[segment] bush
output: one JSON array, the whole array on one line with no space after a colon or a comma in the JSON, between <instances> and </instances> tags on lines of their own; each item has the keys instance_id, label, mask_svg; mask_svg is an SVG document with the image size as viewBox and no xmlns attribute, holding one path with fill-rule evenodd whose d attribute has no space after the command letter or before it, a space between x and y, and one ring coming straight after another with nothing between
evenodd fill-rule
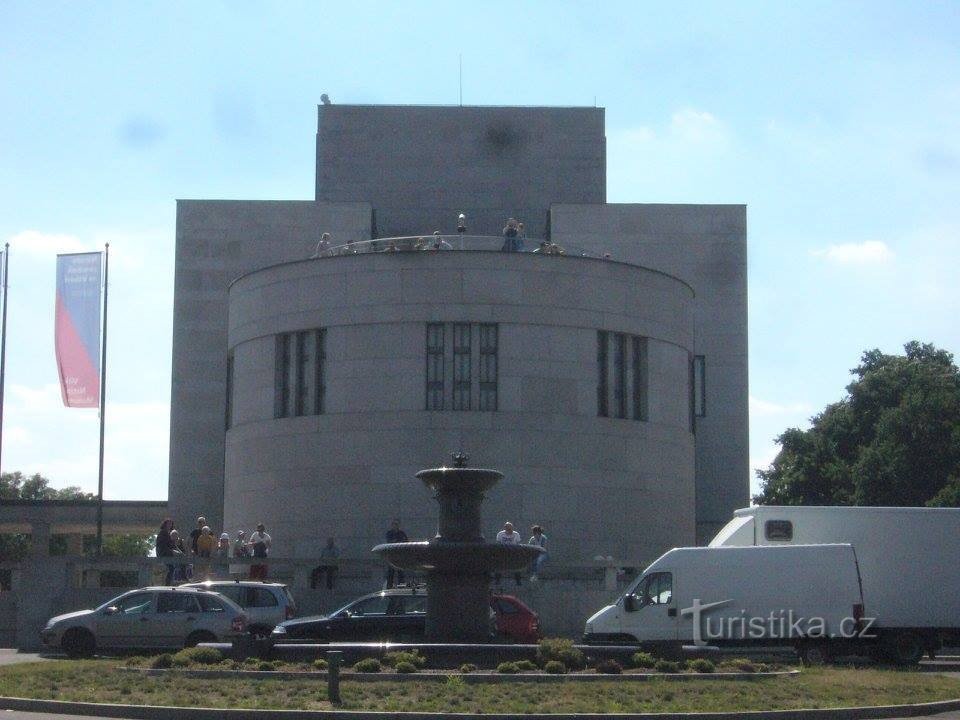
<instances>
[{"instance_id":1,"label":"bush","mask_svg":"<svg viewBox=\"0 0 960 720\"><path fill-rule=\"evenodd\" d=\"M622 674L623 669L619 662L612 658L606 658L599 661L596 666L596 672L602 674Z\"/></svg>"},{"instance_id":2,"label":"bush","mask_svg":"<svg viewBox=\"0 0 960 720\"><path fill-rule=\"evenodd\" d=\"M178 651L173 657L174 664L180 666L187 666L195 664L204 665L210 665L219 664L224 658L222 652L214 648L192 647Z\"/></svg>"},{"instance_id":3,"label":"bush","mask_svg":"<svg viewBox=\"0 0 960 720\"><path fill-rule=\"evenodd\" d=\"M496 669L498 673L503 674L517 674L519 671L517 664L513 662L503 662L498 665Z\"/></svg>"},{"instance_id":4,"label":"bush","mask_svg":"<svg viewBox=\"0 0 960 720\"><path fill-rule=\"evenodd\" d=\"M459 668L459 672L465 674L476 672L478 668L475 664L469 663L463 663Z\"/></svg>"},{"instance_id":5,"label":"bush","mask_svg":"<svg viewBox=\"0 0 960 720\"><path fill-rule=\"evenodd\" d=\"M568 671L567 667L561 662L556 660L552 660L545 663L543 670L549 674L566 674Z\"/></svg>"},{"instance_id":6,"label":"bush","mask_svg":"<svg viewBox=\"0 0 960 720\"><path fill-rule=\"evenodd\" d=\"M420 655L418 651L415 649L411 651L398 651L386 653L383 658L382 663L387 666L396 668L399 663L406 662L411 664L418 668L423 668L426 664L426 658Z\"/></svg>"},{"instance_id":7,"label":"bush","mask_svg":"<svg viewBox=\"0 0 960 720\"><path fill-rule=\"evenodd\" d=\"M320 658L313 661L312 666L315 670L323 671L328 669L328 661L324 659Z\"/></svg>"},{"instance_id":8,"label":"bush","mask_svg":"<svg viewBox=\"0 0 960 720\"><path fill-rule=\"evenodd\" d=\"M150 663L150 667L154 669L164 669L171 668L173 664L173 656L169 653L164 653L153 658Z\"/></svg>"},{"instance_id":9,"label":"bush","mask_svg":"<svg viewBox=\"0 0 960 720\"><path fill-rule=\"evenodd\" d=\"M538 662L542 667L547 662L554 660L562 662L568 668L574 670L583 669L586 665L586 661L582 652L575 648L571 640L563 638L547 638L540 641L538 646L537 657Z\"/></svg>"},{"instance_id":10,"label":"bush","mask_svg":"<svg viewBox=\"0 0 960 720\"><path fill-rule=\"evenodd\" d=\"M520 671L534 671L538 669L538 667L533 661L526 659L522 659L524 660L514 661Z\"/></svg>"},{"instance_id":11,"label":"bush","mask_svg":"<svg viewBox=\"0 0 960 720\"><path fill-rule=\"evenodd\" d=\"M399 673L418 673L418 667L414 663L406 661L400 661L394 666L394 670Z\"/></svg>"},{"instance_id":12,"label":"bush","mask_svg":"<svg viewBox=\"0 0 960 720\"><path fill-rule=\"evenodd\" d=\"M753 673L757 672L757 667L753 662L745 658L735 658L728 663L733 672L749 673Z\"/></svg>"},{"instance_id":13,"label":"bush","mask_svg":"<svg viewBox=\"0 0 960 720\"><path fill-rule=\"evenodd\" d=\"M269 661L261 661L257 664L256 669L258 671L271 671L275 670L275 666L273 662Z\"/></svg>"},{"instance_id":14,"label":"bush","mask_svg":"<svg viewBox=\"0 0 960 720\"><path fill-rule=\"evenodd\" d=\"M365 658L355 663L353 667L354 671L362 673L376 673L381 671L381 662L375 658Z\"/></svg>"},{"instance_id":15,"label":"bush","mask_svg":"<svg viewBox=\"0 0 960 720\"><path fill-rule=\"evenodd\" d=\"M713 673L717 667L715 665L711 660L703 658L699 658L693 660L688 663L688 667L695 672L700 673Z\"/></svg>"},{"instance_id":16,"label":"bush","mask_svg":"<svg viewBox=\"0 0 960 720\"><path fill-rule=\"evenodd\" d=\"M664 673L676 673L680 671L680 666L678 662L670 661L661 659L656 661L654 667L657 672Z\"/></svg>"},{"instance_id":17,"label":"bush","mask_svg":"<svg viewBox=\"0 0 960 720\"><path fill-rule=\"evenodd\" d=\"M657 660L652 654L645 652L636 652L631 658L631 665L636 668L653 668L655 665Z\"/></svg>"}]
</instances>

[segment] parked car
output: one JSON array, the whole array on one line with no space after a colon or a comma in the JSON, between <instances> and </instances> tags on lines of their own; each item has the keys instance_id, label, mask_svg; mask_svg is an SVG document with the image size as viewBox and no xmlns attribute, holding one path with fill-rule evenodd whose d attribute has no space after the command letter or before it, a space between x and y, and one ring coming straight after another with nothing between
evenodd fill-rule
<instances>
[{"instance_id":1,"label":"parked car","mask_svg":"<svg viewBox=\"0 0 960 720\"><path fill-rule=\"evenodd\" d=\"M214 592L194 588L147 587L125 593L92 610L84 610L56 616L50 619L41 632L42 644L48 648L60 648L72 657L90 656L98 649L182 648L204 642L228 641L247 632L247 616L236 603Z\"/></svg>"},{"instance_id":2,"label":"parked car","mask_svg":"<svg viewBox=\"0 0 960 720\"><path fill-rule=\"evenodd\" d=\"M194 587L219 593L230 599L243 609L248 619L248 632L253 636L267 637L277 624L296 617L296 604L287 586L279 583L268 583L255 581L209 580L202 582L186 584L180 587Z\"/></svg>"},{"instance_id":3,"label":"parked car","mask_svg":"<svg viewBox=\"0 0 960 720\"><path fill-rule=\"evenodd\" d=\"M425 634L426 608L426 596L424 587L391 589L368 594L325 616L313 616L286 621L275 627L271 636L275 640L366 641L384 640L393 641L421 641ZM536 642L539 637L539 620L537 615L515 597L494 594L491 598L491 631L510 641L521 642Z\"/></svg>"}]
</instances>

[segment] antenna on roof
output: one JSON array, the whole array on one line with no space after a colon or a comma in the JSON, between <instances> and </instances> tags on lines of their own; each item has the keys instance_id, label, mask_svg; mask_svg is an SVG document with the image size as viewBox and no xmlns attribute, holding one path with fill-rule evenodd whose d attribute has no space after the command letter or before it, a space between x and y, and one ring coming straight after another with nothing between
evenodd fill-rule
<instances>
[{"instance_id":1,"label":"antenna on roof","mask_svg":"<svg viewBox=\"0 0 960 720\"><path fill-rule=\"evenodd\" d=\"M459 72L459 104L462 108L462 53L458 54Z\"/></svg>"}]
</instances>

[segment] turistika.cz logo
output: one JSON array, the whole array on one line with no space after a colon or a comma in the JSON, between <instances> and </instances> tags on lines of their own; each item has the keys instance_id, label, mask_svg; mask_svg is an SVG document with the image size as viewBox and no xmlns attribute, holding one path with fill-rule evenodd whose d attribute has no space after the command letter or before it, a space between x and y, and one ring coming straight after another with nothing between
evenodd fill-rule
<instances>
[{"instance_id":1,"label":"turistika.cz logo","mask_svg":"<svg viewBox=\"0 0 960 720\"><path fill-rule=\"evenodd\" d=\"M765 616L750 616L741 608L739 615L728 615L724 617L709 617L708 612L734 603L734 599L705 603L695 597L691 607L681 609L680 616L692 616L693 643L698 646L707 646L711 640L728 639L788 639L837 637L846 639L876 637L871 631L876 618L863 618L845 617L840 621L838 629L831 633L826 618L799 616L791 609L772 610Z\"/></svg>"}]
</instances>

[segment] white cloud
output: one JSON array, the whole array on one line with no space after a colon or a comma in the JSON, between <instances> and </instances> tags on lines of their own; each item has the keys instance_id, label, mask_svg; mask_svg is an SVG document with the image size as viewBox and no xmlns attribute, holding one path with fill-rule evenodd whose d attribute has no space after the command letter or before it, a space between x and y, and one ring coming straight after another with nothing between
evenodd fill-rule
<instances>
[{"instance_id":1,"label":"white cloud","mask_svg":"<svg viewBox=\"0 0 960 720\"><path fill-rule=\"evenodd\" d=\"M712 113L691 108L685 108L674 113L671 118L670 127L670 133L676 138L688 144L724 146L727 141L725 129Z\"/></svg>"},{"instance_id":2,"label":"white cloud","mask_svg":"<svg viewBox=\"0 0 960 720\"><path fill-rule=\"evenodd\" d=\"M90 251L97 249L89 243L85 243L75 236L68 234L45 233L35 230L24 230L8 238L12 253L24 254L36 257L49 257L57 254Z\"/></svg>"},{"instance_id":3,"label":"white cloud","mask_svg":"<svg viewBox=\"0 0 960 720\"><path fill-rule=\"evenodd\" d=\"M829 262L841 265L854 265L858 266L871 265L882 265L892 262L895 256L893 252L883 241L870 240L859 243L847 243L831 245L827 248L812 251L812 256L823 258Z\"/></svg>"},{"instance_id":4,"label":"white cloud","mask_svg":"<svg viewBox=\"0 0 960 720\"><path fill-rule=\"evenodd\" d=\"M812 410L812 406L807 403L796 403L782 404L770 401L764 400L753 395L749 395L749 410L751 418L787 415L809 414Z\"/></svg>"}]
</instances>

